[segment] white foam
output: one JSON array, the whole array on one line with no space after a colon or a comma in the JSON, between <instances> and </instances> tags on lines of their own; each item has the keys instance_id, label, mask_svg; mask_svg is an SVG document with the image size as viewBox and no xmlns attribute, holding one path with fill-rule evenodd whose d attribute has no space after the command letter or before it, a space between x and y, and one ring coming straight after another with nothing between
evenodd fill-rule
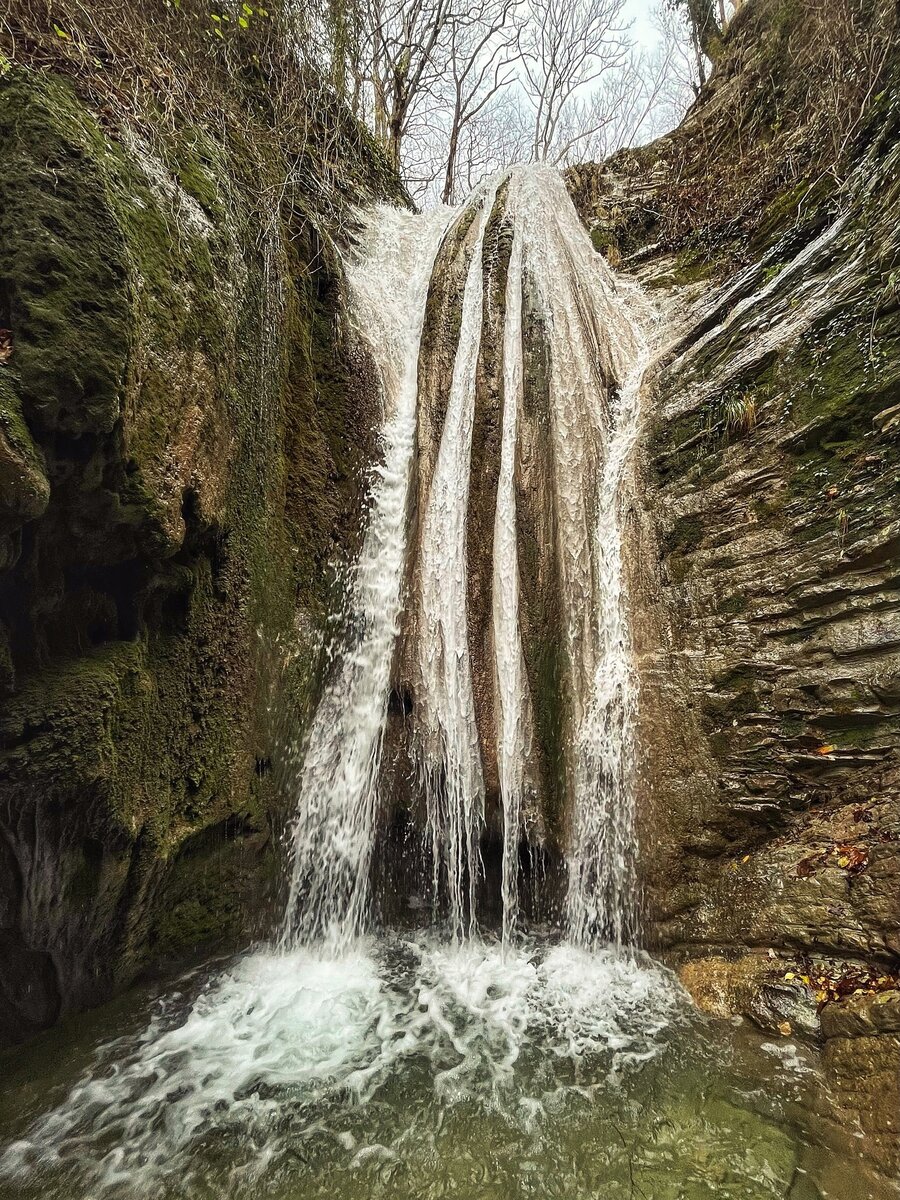
<instances>
[{"instance_id":1,"label":"white foam","mask_svg":"<svg viewBox=\"0 0 900 1200\"><path fill-rule=\"evenodd\" d=\"M243 958L211 980L187 1008L176 998L162 1003L140 1035L102 1046L95 1069L0 1157L0 1176L24 1180L35 1170L74 1164L98 1194L155 1195L162 1179L189 1180L212 1147L239 1159L236 1169L258 1173L297 1141L327 1134L350 1161L394 1150L376 1138L378 1104L367 1110L387 1086L415 1077L433 1103L444 1106L463 1101L487 1106L525 1128L541 1120L549 1093L556 1108L565 1096L586 1086L578 1070L587 1062L601 1063L593 1079L608 1082L661 1051L665 1027L676 1019L682 1003L680 990L669 972L609 953L593 954L569 947L511 950L481 940L450 948L425 935L411 941L358 942L340 957L307 948L287 954L259 953ZM345 1129L346 1121L354 1112L363 1125L359 1136Z\"/></svg>"}]
</instances>

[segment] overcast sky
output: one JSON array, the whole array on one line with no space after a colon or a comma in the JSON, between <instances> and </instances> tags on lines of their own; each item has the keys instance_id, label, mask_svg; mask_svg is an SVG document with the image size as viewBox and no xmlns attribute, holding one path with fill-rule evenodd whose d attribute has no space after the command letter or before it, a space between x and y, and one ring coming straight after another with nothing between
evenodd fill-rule
<instances>
[{"instance_id":1,"label":"overcast sky","mask_svg":"<svg viewBox=\"0 0 900 1200\"><path fill-rule=\"evenodd\" d=\"M655 44L658 39L658 35L653 24L651 15L654 5L646 0L626 0L625 10L629 19L633 22L632 33L636 40L648 46Z\"/></svg>"}]
</instances>

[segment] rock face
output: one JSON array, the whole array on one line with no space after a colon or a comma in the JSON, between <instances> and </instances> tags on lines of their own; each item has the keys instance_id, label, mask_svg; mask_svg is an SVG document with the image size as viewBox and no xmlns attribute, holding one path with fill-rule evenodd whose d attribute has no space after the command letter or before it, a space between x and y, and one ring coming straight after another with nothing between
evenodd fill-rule
<instances>
[{"instance_id":1,"label":"rock face","mask_svg":"<svg viewBox=\"0 0 900 1200\"><path fill-rule=\"evenodd\" d=\"M785 67L816 60L822 28L763 0L736 17L711 86L676 135L599 168L575 168L568 181L597 246L638 272L678 331L650 374L641 461L642 497L632 516L632 601L642 680L643 839L648 938L678 965L697 998L715 1009L747 1012L766 1028L827 1037L826 1062L849 1107L859 1114L873 1160L891 1173L900 1168L896 1115L900 1108L897 1033L890 1022L845 1031L844 1004L890 1003L900 961L900 527L897 507L900 449L894 417L900 392L900 293L897 289L900 107L892 12L875 6L830 5L836 50L846 68L859 47L840 43L838 14L870 22L884 42L873 103L857 111L834 178L824 175L820 164L834 154L834 128L807 109ZM878 1083L859 1084L863 1051Z\"/></svg>"},{"instance_id":2,"label":"rock face","mask_svg":"<svg viewBox=\"0 0 900 1200\"><path fill-rule=\"evenodd\" d=\"M0 725L0 1042L16 1040L110 994L150 966L251 935L263 918L274 875L273 835L280 810L275 684L296 718L310 703L316 667L316 628L326 604L325 563L351 546L357 528L361 470L372 454L373 386L341 323L340 271L328 232L331 215L284 181L284 165L245 128L215 138L198 127L126 120L92 95L75 94L63 62L55 72L17 64L0 79ZM385 194L391 176L350 121L335 131L347 164L342 184L350 201ZM313 133L305 144L308 189L322 197Z\"/></svg>"}]
</instances>

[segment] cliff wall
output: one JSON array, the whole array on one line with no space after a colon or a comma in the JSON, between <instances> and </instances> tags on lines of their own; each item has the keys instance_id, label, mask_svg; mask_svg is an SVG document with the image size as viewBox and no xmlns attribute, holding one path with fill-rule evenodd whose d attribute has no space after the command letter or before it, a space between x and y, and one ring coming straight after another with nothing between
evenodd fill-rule
<instances>
[{"instance_id":1,"label":"cliff wall","mask_svg":"<svg viewBox=\"0 0 900 1200\"><path fill-rule=\"evenodd\" d=\"M363 130L299 72L273 9L219 43L201 5L128 13L116 5L61 28L26 5L8 19L0 62L0 936L0 1041L20 1038L122 987L143 971L245 940L271 920L276 842L287 798L279 774L282 709L290 710L293 738L315 691L321 628L335 597L326 564L354 550L364 469L371 459L378 402L369 367L345 327L338 247L357 203L403 194Z\"/></svg>"},{"instance_id":2,"label":"cliff wall","mask_svg":"<svg viewBox=\"0 0 900 1200\"><path fill-rule=\"evenodd\" d=\"M719 1012L745 1012L771 1030L823 1038L830 1077L871 1137L872 1158L893 1173L899 1168L900 966L900 342L900 151L896 16L891 6L835 2L813 7L756 0L736 17L709 87L673 136L597 167L576 167L567 180L597 247L651 288L671 332L648 379L646 419L640 454L641 494L631 518L632 598L642 680L642 854L649 940L675 964L700 1002Z\"/></svg>"}]
</instances>

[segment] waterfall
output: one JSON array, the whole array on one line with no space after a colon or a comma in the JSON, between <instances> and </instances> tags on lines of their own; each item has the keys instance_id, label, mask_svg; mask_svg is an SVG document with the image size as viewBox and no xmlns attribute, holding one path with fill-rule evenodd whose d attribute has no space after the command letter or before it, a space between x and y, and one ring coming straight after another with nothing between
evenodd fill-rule
<instances>
[{"instance_id":1,"label":"waterfall","mask_svg":"<svg viewBox=\"0 0 900 1200\"><path fill-rule=\"evenodd\" d=\"M522 473L524 420L547 465L542 485L551 529L532 592L551 574L560 597L556 618L565 705L564 807L559 839L567 867L565 915L568 940L577 946L628 945L635 937L634 729L637 699L627 615L622 548L627 469L638 428L640 384L649 353L636 315L644 304L635 285L616 278L591 245L557 172L543 167L517 168L481 187L461 211L417 216L382 208L369 219L359 251L348 269L355 321L379 368L384 399L384 462L374 477L366 536L350 591L348 634L314 719L300 773L298 808L292 828L293 867L281 946L323 939L342 946L366 929L369 906L369 878L379 813L378 779L398 638L404 632L414 669L410 743L423 811L420 823L432 867L433 902L444 904L453 941L474 935L487 802L501 831L502 941L511 944L519 918L519 855L526 790L531 801L548 758L534 719L543 684L523 638L519 497L530 485ZM472 642L472 582L467 571L474 425L478 403L496 413L495 509L479 527L492 537L488 637ZM425 362L419 361L436 263L453 259L460 286L444 292L456 312L441 350L450 375L443 409L431 415L436 455L416 454L417 416ZM473 654L493 655L487 678L493 681L489 745L479 733L473 683ZM525 362L538 348L548 365L540 381L528 377ZM498 336L487 317L497 305L503 329ZM496 361L495 399L484 376ZM411 511L414 478L422 511ZM486 779L495 778L496 796L487 793ZM446 230L447 255L437 257Z\"/></svg>"},{"instance_id":2,"label":"waterfall","mask_svg":"<svg viewBox=\"0 0 900 1200\"><path fill-rule=\"evenodd\" d=\"M467 626L466 525L475 402L476 369L481 341L484 290L482 254L486 227L494 206L496 183L490 184L481 197L476 232L462 298L461 321L444 426L423 523L419 585L419 663L422 679L420 726L424 732L422 774L425 785L427 831L432 848L434 895L439 891L442 866L449 906L450 927L454 939L474 930L476 888L479 870L479 838L483 817L484 786L478 742Z\"/></svg>"},{"instance_id":3,"label":"waterfall","mask_svg":"<svg viewBox=\"0 0 900 1200\"><path fill-rule=\"evenodd\" d=\"M437 1194L446 1192L448 1162L502 1150L511 1160L510 1195L521 1181L520 1162L561 1146L563 1158L535 1181L548 1184L572 1157L565 1137L596 1091L659 1054L683 1004L674 977L627 952L635 927L634 730L636 699L622 561L628 465L638 426L640 379L648 353L639 329L640 293L613 275L589 244L557 172L528 167L491 181L462 210L417 216L382 207L361 222L361 242L346 265L354 322L378 369L383 397L382 460L372 478L365 536L346 597L347 618L299 762L287 908L278 941L187 980L155 1008L143 1029L105 1044L91 1069L19 1139L0 1151L0 1180L64 1176L68 1194L73 1170L90 1182L90 1195L234 1194L269 1188L359 1190L353 1172L379 1171L370 1194L417 1183L434 1164ZM371 875L379 825L398 802L385 786L405 756L421 843L406 849L432 861L433 905L447 915L446 938L424 929L369 939ZM519 845L546 835L567 867L564 943L534 936L520 912ZM558 645L564 743L561 820L540 819L550 764L541 638ZM483 847L500 848L501 940L477 936ZM389 696L396 687L411 703L389 720ZM391 775L380 769L389 736ZM408 1178L393 1173L404 1161L415 1164Z\"/></svg>"},{"instance_id":4,"label":"waterfall","mask_svg":"<svg viewBox=\"0 0 900 1200\"><path fill-rule=\"evenodd\" d=\"M511 942L518 916L518 874L524 768L530 751L531 715L527 707L527 679L519 629L519 585L516 531L515 468L518 417L523 388L522 310L523 300L523 241L520 227L515 223L507 277L503 347L503 400L501 452L494 531L494 567L492 606L498 715L497 746L499 779L503 818L502 901L502 938L504 947ZM510 187L509 206L514 212L518 179Z\"/></svg>"},{"instance_id":5,"label":"waterfall","mask_svg":"<svg viewBox=\"0 0 900 1200\"><path fill-rule=\"evenodd\" d=\"M535 167L520 175L513 213L517 235L524 243L524 266L534 290L549 347L551 405L560 566L567 602L566 629L573 704L569 777L570 801L566 922L569 939L579 945L628 943L635 935L634 734L636 695L624 587L622 551L623 478L638 428L640 385L649 354L638 320L633 286L617 280L593 248L556 171ZM507 311L508 339L521 339L521 312L514 306ZM510 277L521 268L511 260Z\"/></svg>"},{"instance_id":6,"label":"waterfall","mask_svg":"<svg viewBox=\"0 0 900 1200\"><path fill-rule=\"evenodd\" d=\"M297 808L291 830L292 864L288 899L280 941L283 947L320 937L342 946L363 930L368 913L369 872L377 815L377 785L394 647L399 624L407 536L409 493L415 438L419 346L432 265L448 219L445 211L419 217L383 206L369 215L359 256L347 266L355 320L379 370L384 407L383 460L373 479L369 524L350 591L350 625L338 668L327 684L308 737L300 775Z\"/></svg>"},{"instance_id":7,"label":"waterfall","mask_svg":"<svg viewBox=\"0 0 900 1200\"><path fill-rule=\"evenodd\" d=\"M623 479L638 430L640 386L649 356L645 343L638 342L638 350L618 390L611 415L611 430L601 476L592 540L597 574L596 659L582 725L576 738L576 779L572 832L568 857L567 921L570 940L581 945L611 942L619 947L631 943L636 935L635 743L636 693L623 573Z\"/></svg>"}]
</instances>

